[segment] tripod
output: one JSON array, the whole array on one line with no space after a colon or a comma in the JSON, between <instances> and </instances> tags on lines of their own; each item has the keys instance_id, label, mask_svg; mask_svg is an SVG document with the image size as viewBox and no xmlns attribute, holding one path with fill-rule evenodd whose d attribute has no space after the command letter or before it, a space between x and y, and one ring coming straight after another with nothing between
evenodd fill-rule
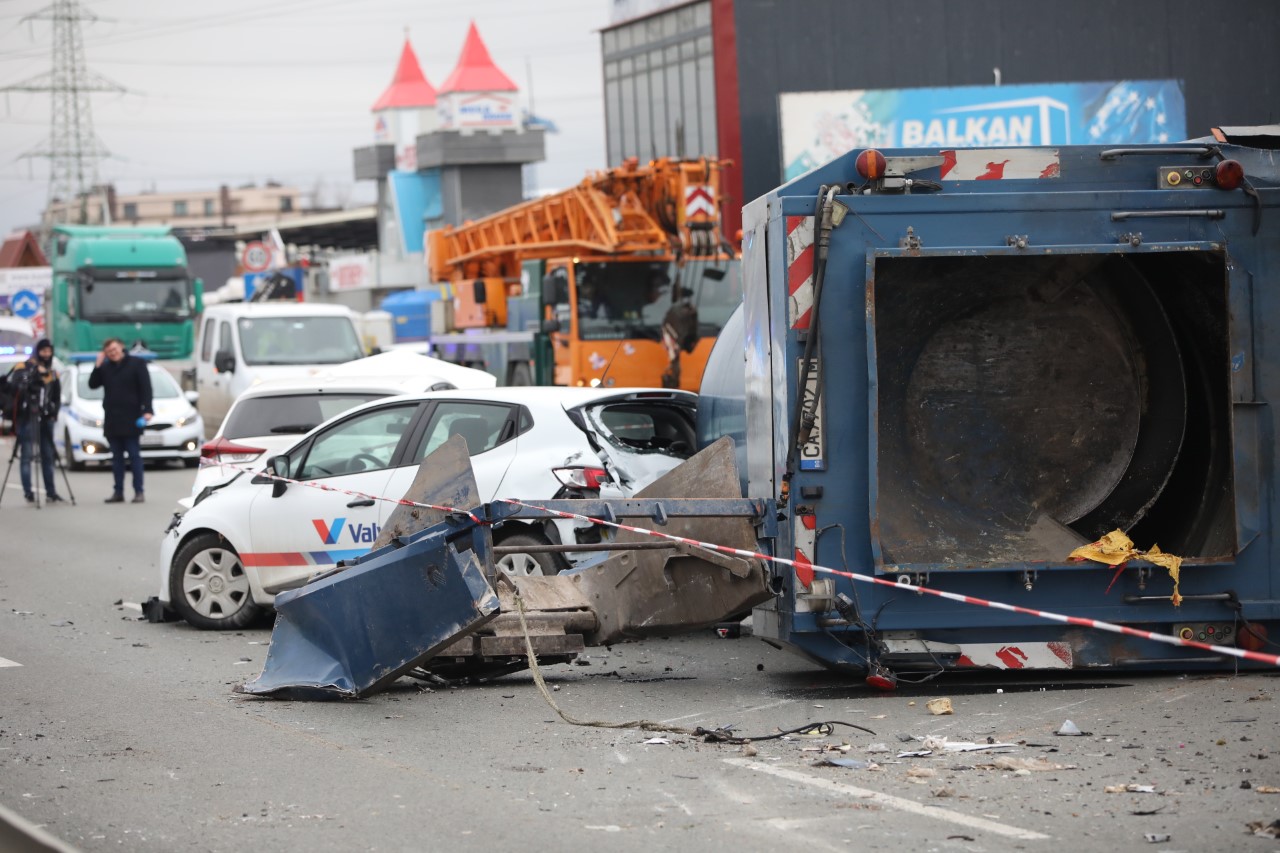
<instances>
[{"instance_id":1,"label":"tripod","mask_svg":"<svg viewBox=\"0 0 1280 853\"><path fill-rule=\"evenodd\" d=\"M29 464L40 460L40 471L31 471L32 481L32 492L35 496L35 505L37 509L42 508L37 480L43 482L43 454L45 417L39 396L44 389L33 391L30 385L21 393L27 396L27 439L34 444L32 458L28 460ZM19 438L15 411L14 436L14 447L9 460L3 482L5 488L0 488L0 503L7 488L10 474L15 460L19 455L23 443ZM53 448L54 463L61 469L70 503L74 506L76 502L70 484L66 466L61 455ZM66 453L70 453L71 449L67 446ZM52 435L49 440L52 446Z\"/></svg>"}]
</instances>

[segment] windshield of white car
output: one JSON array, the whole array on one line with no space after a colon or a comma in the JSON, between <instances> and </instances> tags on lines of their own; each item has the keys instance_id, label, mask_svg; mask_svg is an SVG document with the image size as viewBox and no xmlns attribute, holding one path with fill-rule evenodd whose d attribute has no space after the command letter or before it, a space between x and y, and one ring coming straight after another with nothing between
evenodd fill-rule
<instances>
[{"instance_id":1,"label":"windshield of white car","mask_svg":"<svg viewBox=\"0 0 1280 853\"><path fill-rule=\"evenodd\" d=\"M19 354L28 355L35 342L32 336L21 331L13 329L0 329L0 354Z\"/></svg>"},{"instance_id":2,"label":"windshield of white car","mask_svg":"<svg viewBox=\"0 0 1280 853\"><path fill-rule=\"evenodd\" d=\"M155 365L148 365L149 374L151 382L153 399L171 399L183 396L183 392L171 375L164 369ZM89 388L88 381L91 369L78 370L77 381L77 396L83 400L102 401L104 393L104 388Z\"/></svg>"},{"instance_id":3,"label":"windshield of white car","mask_svg":"<svg viewBox=\"0 0 1280 853\"><path fill-rule=\"evenodd\" d=\"M241 347L245 363L253 365L339 364L363 357L364 353L350 318L342 316L303 316L299 317L259 317L238 319L238 325Z\"/></svg>"},{"instance_id":4,"label":"windshield of white car","mask_svg":"<svg viewBox=\"0 0 1280 853\"><path fill-rule=\"evenodd\" d=\"M364 392L360 393L318 393L272 396L246 397L239 400L229 413L222 429L223 438L238 439L254 436L304 434L329 419L361 404L387 396L383 393Z\"/></svg>"}]
</instances>

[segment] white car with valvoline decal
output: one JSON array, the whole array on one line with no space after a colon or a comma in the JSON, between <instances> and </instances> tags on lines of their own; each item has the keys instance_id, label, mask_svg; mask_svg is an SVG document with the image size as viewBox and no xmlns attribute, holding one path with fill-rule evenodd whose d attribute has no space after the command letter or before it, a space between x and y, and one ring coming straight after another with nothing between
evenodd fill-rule
<instances>
[{"instance_id":1,"label":"white car with valvoline decal","mask_svg":"<svg viewBox=\"0 0 1280 853\"><path fill-rule=\"evenodd\" d=\"M174 613L200 629L229 629L247 626L272 605L276 593L302 585L312 574L367 553L397 503L375 497L402 498L424 458L456 434L466 440L481 501L500 498L630 497L693 453L696 395L676 390L509 387L492 389L441 391L386 398L352 409L319 426L270 462L294 483L286 484L253 476L264 463L203 491L186 514L176 514L160 543L161 594L146 605L147 617L156 621ZM495 534L497 543L510 546L599 541L598 530L560 519L503 525ZM497 568L513 574L555 574L571 565L564 557L547 551L504 555Z\"/></svg>"}]
</instances>

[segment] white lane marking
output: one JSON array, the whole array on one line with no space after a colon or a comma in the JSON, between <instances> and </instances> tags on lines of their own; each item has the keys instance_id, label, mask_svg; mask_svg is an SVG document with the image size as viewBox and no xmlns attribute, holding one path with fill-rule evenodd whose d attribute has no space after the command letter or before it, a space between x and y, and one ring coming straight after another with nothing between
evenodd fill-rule
<instances>
[{"instance_id":1,"label":"white lane marking","mask_svg":"<svg viewBox=\"0 0 1280 853\"><path fill-rule=\"evenodd\" d=\"M1048 840L1051 836L932 806L923 805L915 801L816 777L786 768L776 767L741 758L722 759L729 764L815 787L846 796L858 797L885 807L897 809L914 814L960 825L972 829L1021 840Z\"/></svg>"},{"instance_id":2,"label":"white lane marking","mask_svg":"<svg viewBox=\"0 0 1280 853\"><path fill-rule=\"evenodd\" d=\"M0 668L9 667L21 667L22 665L20 663L0 657Z\"/></svg>"},{"instance_id":3,"label":"white lane marking","mask_svg":"<svg viewBox=\"0 0 1280 853\"><path fill-rule=\"evenodd\" d=\"M796 700L784 699L775 702L743 709L731 713L744 714L751 713L793 703ZM665 719L659 722L667 724L684 720L707 716L708 712L704 711L677 717Z\"/></svg>"}]
</instances>

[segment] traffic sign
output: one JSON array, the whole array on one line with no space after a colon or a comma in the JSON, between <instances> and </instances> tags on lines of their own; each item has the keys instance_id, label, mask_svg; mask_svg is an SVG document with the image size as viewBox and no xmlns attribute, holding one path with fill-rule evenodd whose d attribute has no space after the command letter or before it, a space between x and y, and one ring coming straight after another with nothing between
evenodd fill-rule
<instances>
[{"instance_id":1,"label":"traffic sign","mask_svg":"<svg viewBox=\"0 0 1280 853\"><path fill-rule=\"evenodd\" d=\"M255 273L264 272L269 268L272 254L270 249L261 241L253 241L246 244L241 256L241 264L247 272Z\"/></svg>"},{"instance_id":2,"label":"traffic sign","mask_svg":"<svg viewBox=\"0 0 1280 853\"><path fill-rule=\"evenodd\" d=\"M41 304L41 298L39 294L29 290L18 290L10 299L10 308L13 314L24 319L30 319L37 316L40 312Z\"/></svg>"}]
</instances>

